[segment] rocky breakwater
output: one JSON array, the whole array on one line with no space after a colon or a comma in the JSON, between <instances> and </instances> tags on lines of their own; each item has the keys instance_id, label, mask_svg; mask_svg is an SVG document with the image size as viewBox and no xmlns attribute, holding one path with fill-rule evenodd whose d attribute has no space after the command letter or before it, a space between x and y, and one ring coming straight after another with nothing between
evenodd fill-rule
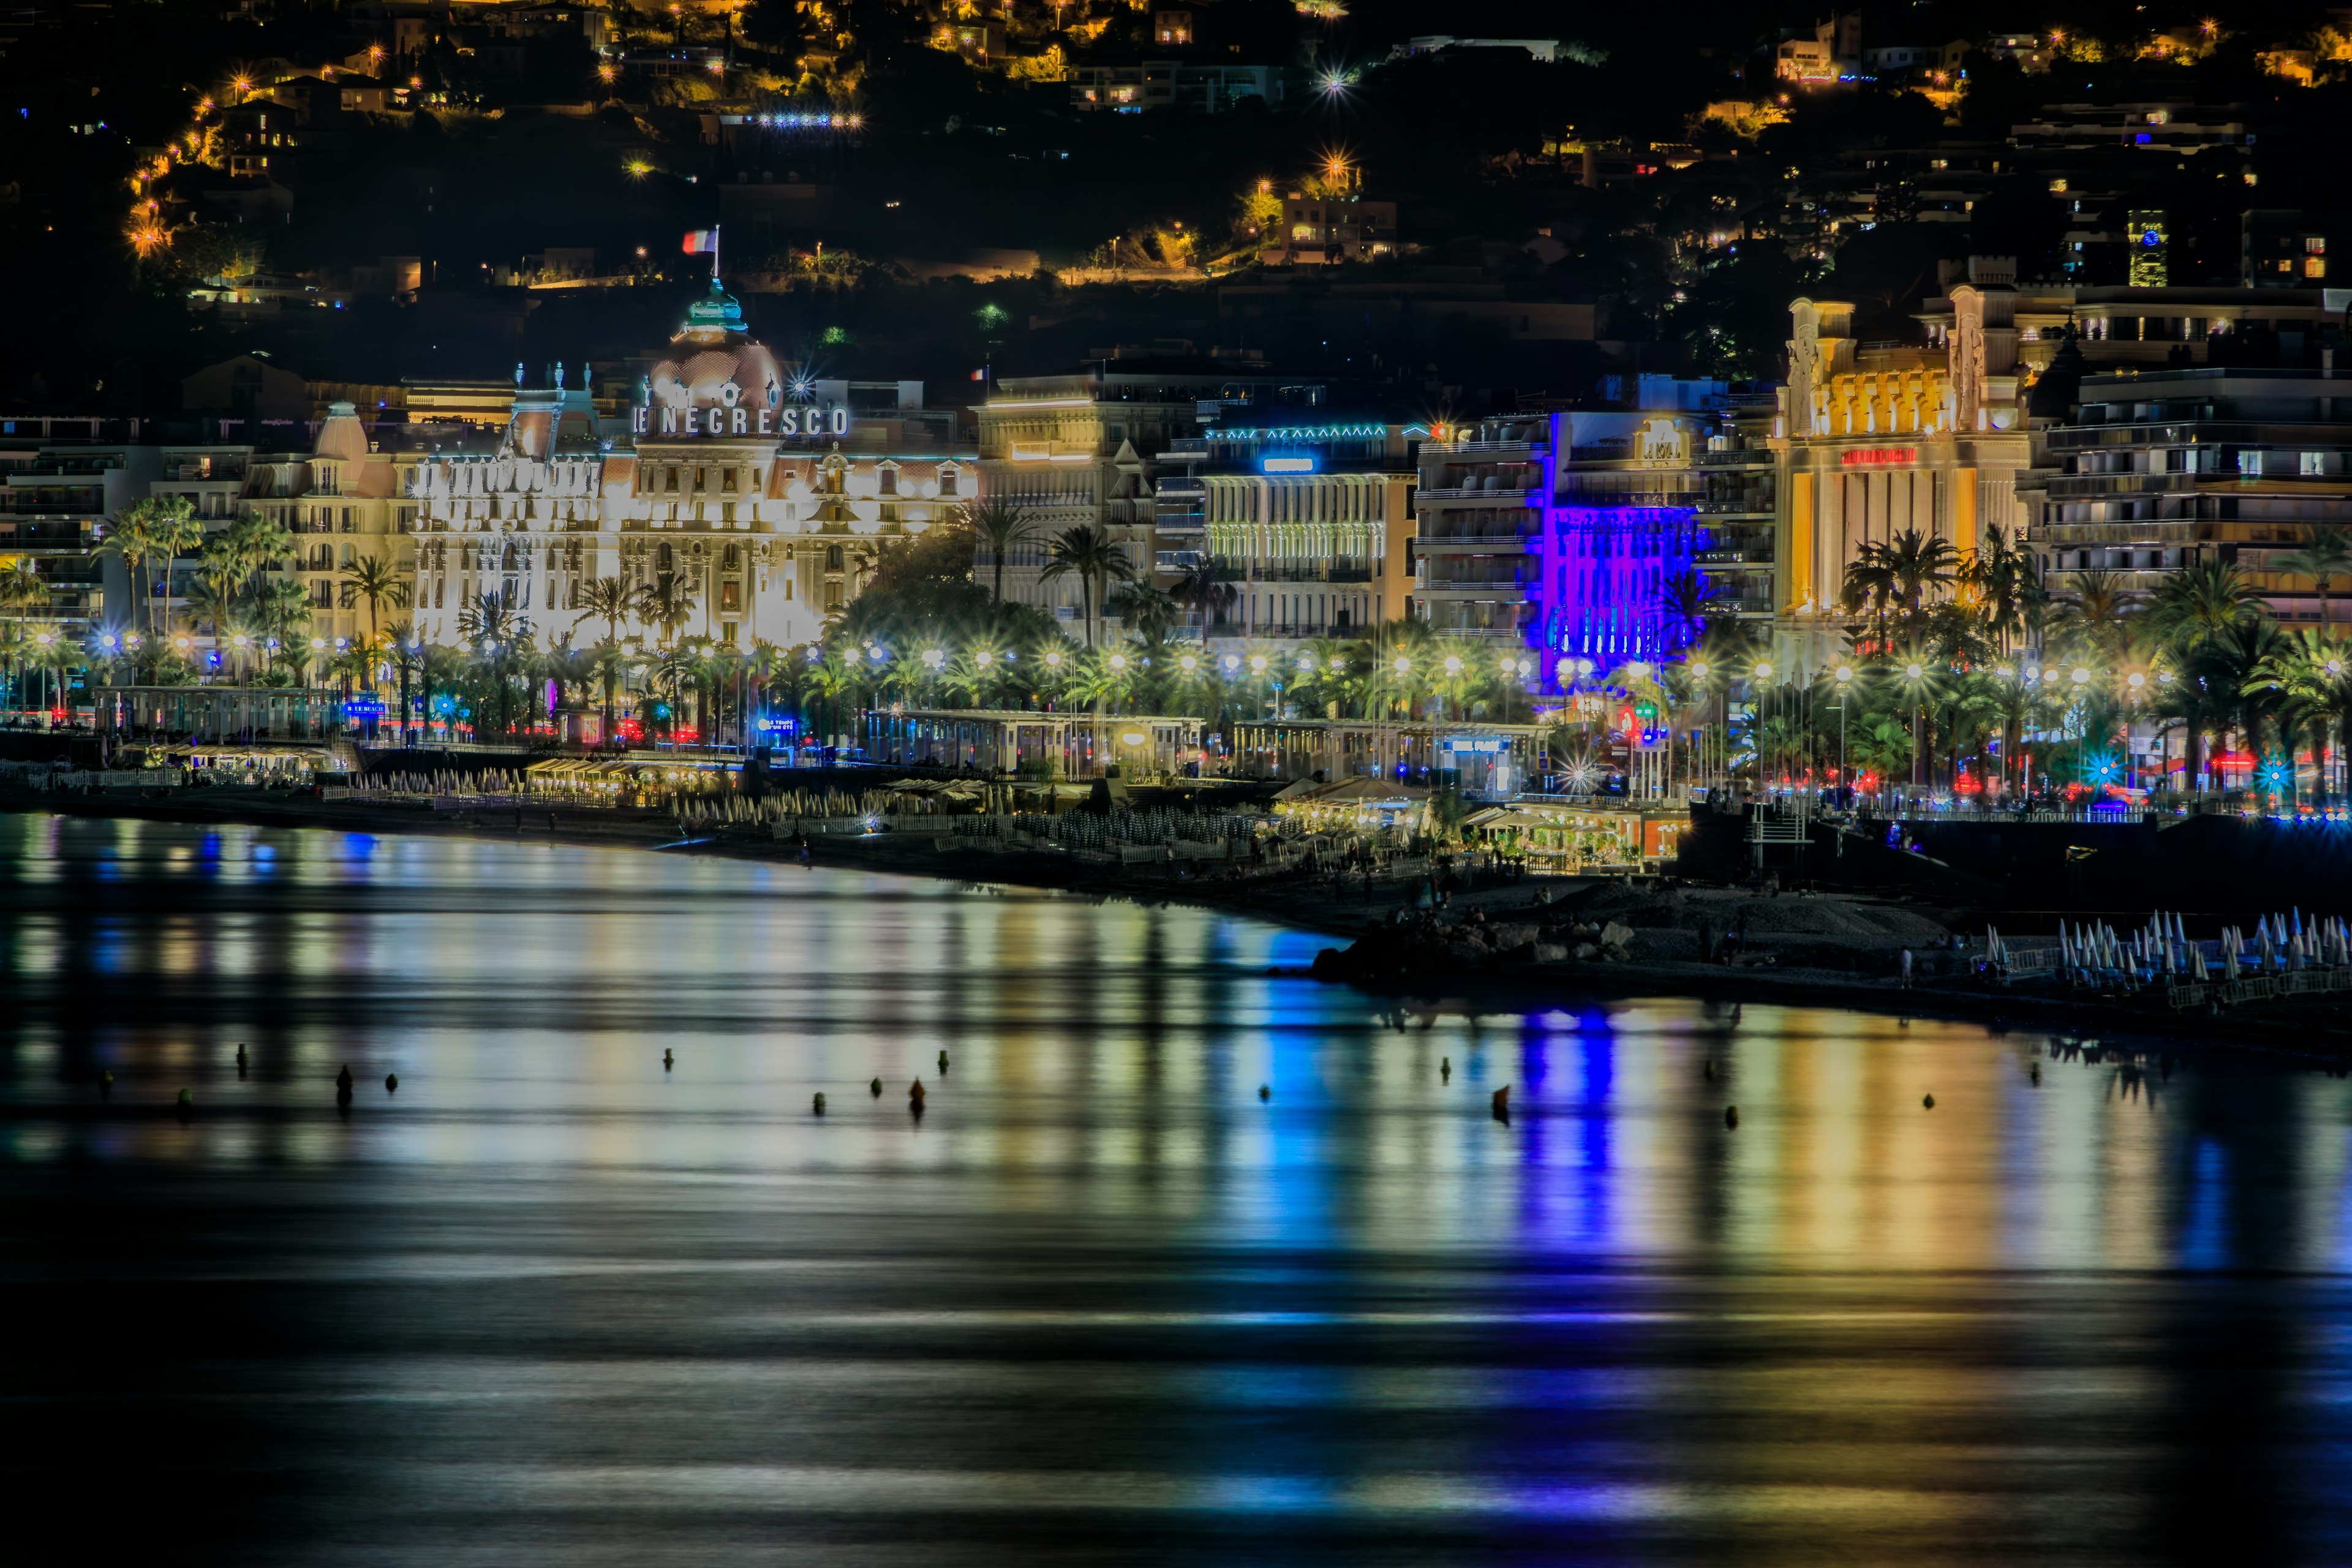
<instances>
[{"instance_id":1,"label":"rocky breakwater","mask_svg":"<svg viewBox=\"0 0 2352 1568\"><path fill-rule=\"evenodd\" d=\"M1847 976L1895 975L1906 948L1921 978L1962 965L1951 928L1923 909L1880 899L1780 892L1770 884L1757 889L1692 887L1666 879L1601 882L1567 896L1405 912L1370 929L1351 947L1319 952L1313 973L1333 980L1383 984L1472 973L1537 970L1568 973L1596 966L1801 969Z\"/></svg>"}]
</instances>

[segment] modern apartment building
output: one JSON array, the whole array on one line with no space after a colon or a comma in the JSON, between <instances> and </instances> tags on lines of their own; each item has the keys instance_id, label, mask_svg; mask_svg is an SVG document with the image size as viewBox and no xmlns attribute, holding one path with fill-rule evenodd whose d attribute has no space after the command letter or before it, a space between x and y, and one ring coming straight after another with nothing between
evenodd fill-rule
<instances>
[{"instance_id":1,"label":"modern apartment building","mask_svg":"<svg viewBox=\"0 0 2352 1568\"><path fill-rule=\"evenodd\" d=\"M1291 639L1362 637L1409 614L1413 586L1415 460L1427 428L1370 415L1355 417L1316 410L1293 411L1287 418L1243 409L1234 423L1211 425L1199 437L1171 444L1162 454L1157 487L1160 540L1156 565L1163 574L1211 571L1227 596L1199 620L1198 631L1208 638Z\"/></svg>"},{"instance_id":2,"label":"modern apartment building","mask_svg":"<svg viewBox=\"0 0 2352 1568\"><path fill-rule=\"evenodd\" d=\"M2316 582L2291 571L2284 560L2305 545L2314 524L2352 525L2352 370L2336 372L2331 360L2319 367L2189 367L2083 378L2071 411L2036 436L2041 459L2019 488L2032 518L2028 539L2053 590L2068 593L2095 572L2121 589L2148 593L2183 568L2211 561L2235 564L2263 591L2273 613L2288 623L2318 624L2323 609Z\"/></svg>"},{"instance_id":3,"label":"modern apartment building","mask_svg":"<svg viewBox=\"0 0 2352 1568\"><path fill-rule=\"evenodd\" d=\"M1541 543L1553 462L1551 421L1538 414L1502 416L1436 431L1420 447L1416 555L1421 567L1414 596L1415 613L1441 633L1515 647L1538 645L1541 631Z\"/></svg>"}]
</instances>

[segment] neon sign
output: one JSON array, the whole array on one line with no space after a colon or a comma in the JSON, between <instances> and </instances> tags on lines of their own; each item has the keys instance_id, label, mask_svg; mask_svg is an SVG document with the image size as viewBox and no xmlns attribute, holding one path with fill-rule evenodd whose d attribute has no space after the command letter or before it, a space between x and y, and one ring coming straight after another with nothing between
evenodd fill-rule
<instances>
[{"instance_id":1,"label":"neon sign","mask_svg":"<svg viewBox=\"0 0 2352 1568\"><path fill-rule=\"evenodd\" d=\"M1917 460L1916 447L1873 447L1846 450L1840 455L1843 466L1876 466L1911 464Z\"/></svg>"},{"instance_id":2,"label":"neon sign","mask_svg":"<svg viewBox=\"0 0 2352 1568\"><path fill-rule=\"evenodd\" d=\"M656 409L642 405L633 408L633 431L637 436L800 437L846 437L852 425L848 407L786 407L779 411L739 405L681 409L667 406Z\"/></svg>"},{"instance_id":3,"label":"neon sign","mask_svg":"<svg viewBox=\"0 0 2352 1568\"><path fill-rule=\"evenodd\" d=\"M1261 460L1261 471L1265 474L1313 474L1316 470L1316 459L1311 457L1268 457Z\"/></svg>"}]
</instances>

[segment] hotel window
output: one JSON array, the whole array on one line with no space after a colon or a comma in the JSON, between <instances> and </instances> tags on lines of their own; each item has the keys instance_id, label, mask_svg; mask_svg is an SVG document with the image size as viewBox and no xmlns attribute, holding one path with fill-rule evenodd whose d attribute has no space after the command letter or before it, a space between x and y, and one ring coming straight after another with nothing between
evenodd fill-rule
<instances>
[{"instance_id":1,"label":"hotel window","mask_svg":"<svg viewBox=\"0 0 2352 1568\"><path fill-rule=\"evenodd\" d=\"M724 613L740 612L741 605L741 585L739 580L728 579L721 582L719 608Z\"/></svg>"},{"instance_id":2,"label":"hotel window","mask_svg":"<svg viewBox=\"0 0 2352 1568\"><path fill-rule=\"evenodd\" d=\"M721 640L723 645L732 647L738 644L739 623L732 621L728 621L721 624Z\"/></svg>"},{"instance_id":3,"label":"hotel window","mask_svg":"<svg viewBox=\"0 0 2352 1568\"><path fill-rule=\"evenodd\" d=\"M2326 259L2321 256L2306 256L2304 262L2303 274L2306 279L2324 279L2326 274Z\"/></svg>"},{"instance_id":4,"label":"hotel window","mask_svg":"<svg viewBox=\"0 0 2352 1568\"><path fill-rule=\"evenodd\" d=\"M845 554L843 547L839 545L831 545L826 550L826 570L837 572L845 569Z\"/></svg>"},{"instance_id":5,"label":"hotel window","mask_svg":"<svg viewBox=\"0 0 2352 1568\"><path fill-rule=\"evenodd\" d=\"M667 492L674 493L678 490L679 470L675 467L670 467L666 471L666 479L665 488Z\"/></svg>"},{"instance_id":6,"label":"hotel window","mask_svg":"<svg viewBox=\"0 0 2352 1568\"><path fill-rule=\"evenodd\" d=\"M737 471L731 467L721 470L721 486L722 493L735 493L738 489Z\"/></svg>"},{"instance_id":7,"label":"hotel window","mask_svg":"<svg viewBox=\"0 0 2352 1568\"><path fill-rule=\"evenodd\" d=\"M877 470L878 493L885 496L894 496L898 494L898 469L894 465L884 464Z\"/></svg>"},{"instance_id":8,"label":"hotel window","mask_svg":"<svg viewBox=\"0 0 2352 1568\"><path fill-rule=\"evenodd\" d=\"M725 525L731 526L737 521L737 503L730 501L721 502L721 521Z\"/></svg>"},{"instance_id":9,"label":"hotel window","mask_svg":"<svg viewBox=\"0 0 2352 1568\"><path fill-rule=\"evenodd\" d=\"M958 470L952 466L943 466L939 472L939 493L942 498L957 496L958 492Z\"/></svg>"},{"instance_id":10,"label":"hotel window","mask_svg":"<svg viewBox=\"0 0 2352 1568\"><path fill-rule=\"evenodd\" d=\"M694 472L693 488L698 492L707 488L707 470L698 467Z\"/></svg>"},{"instance_id":11,"label":"hotel window","mask_svg":"<svg viewBox=\"0 0 2352 1568\"><path fill-rule=\"evenodd\" d=\"M740 546L730 543L722 548L721 562L723 569L730 571L739 570L740 563Z\"/></svg>"}]
</instances>

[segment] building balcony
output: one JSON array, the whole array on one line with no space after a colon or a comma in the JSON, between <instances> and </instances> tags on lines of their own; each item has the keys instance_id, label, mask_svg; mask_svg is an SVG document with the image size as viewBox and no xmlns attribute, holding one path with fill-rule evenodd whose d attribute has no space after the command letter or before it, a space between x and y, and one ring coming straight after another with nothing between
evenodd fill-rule
<instances>
[{"instance_id":1,"label":"building balcony","mask_svg":"<svg viewBox=\"0 0 2352 1568\"><path fill-rule=\"evenodd\" d=\"M1433 600L1489 600L1517 603L1527 601L1538 586L1536 583L1509 580L1430 582L1417 585L1414 592L1416 597Z\"/></svg>"},{"instance_id":2,"label":"building balcony","mask_svg":"<svg viewBox=\"0 0 2352 1568\"><path fill-rule=\"evenodd\" d=\"M1475 555L1515 556L1534 553L1539 539L1532 533L1496 533L1454 536L1423 536L1414 541L1414 552L1421 557Z\"/></svg>"},{"instance_id":3,"label":"building balcony","mask_svg":"<svg viewBox=\"0 0 2352 1568\"><path fill-rule=\"evenodd\" d=\"M1532 460L1549 449L1548 443L1524 440L1520 441L1461 441L1451 443L1425 443L1422 449L1424 454L1446 454Z\"/></svg>"},{"instance_id":4,"label":"building balcony","mask_svg":"<svg viewBox=\"0 0 2352 1568\"><path fill-rule=\"evenodd\" d=\"M2195 492L2200 476L2184 471L2149 474L2078 475L2053 475L2047 480L2046 494L2053 500L2139 495Z\"/></svg>"},{"instance_id":5,"label":"building balcony","mask_svg":"<svg viewBox=\"0 0 2352 1568\"><path fill-rule=\"evenodd\" d=\"M1435 488L1423 487L1415 492L1420 502L1475 500L1505 506L1536 506L1545 493L1540 489L1493 489L1461 488Z\"/></svg>"}]
</instances>

